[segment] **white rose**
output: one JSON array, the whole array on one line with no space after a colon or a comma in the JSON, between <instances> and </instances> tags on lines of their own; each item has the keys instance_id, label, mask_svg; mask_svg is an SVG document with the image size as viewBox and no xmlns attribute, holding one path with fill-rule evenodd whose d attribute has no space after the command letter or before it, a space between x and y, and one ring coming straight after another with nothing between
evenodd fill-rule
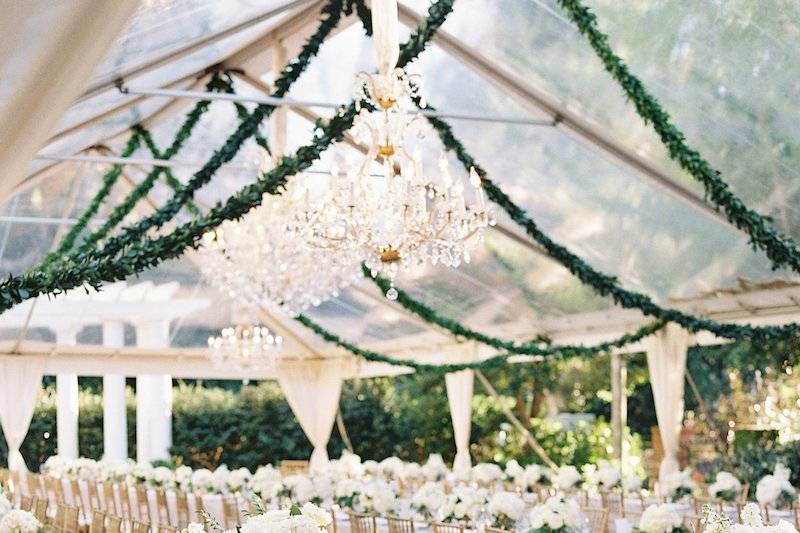
<instances>
[{"instance_id":1,"label":"white rose","mask_svg":"<svg viewBox=\"0 0 800 533\"><path fill-rule=\"evenodd\" d=\"M307 516L317 527L322 528L327 527L332 521L332 517L329 513L310 502L306 502L303 506L301 510L304 516Z\"/></svg>"}]
</instances>

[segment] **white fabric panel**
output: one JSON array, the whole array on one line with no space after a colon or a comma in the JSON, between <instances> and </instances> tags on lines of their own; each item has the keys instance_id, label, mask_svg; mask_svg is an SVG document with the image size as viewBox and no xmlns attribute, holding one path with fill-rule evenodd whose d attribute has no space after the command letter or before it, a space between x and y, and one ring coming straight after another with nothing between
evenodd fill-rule
<instances>
[{"instance_id":1,"label":"white fabric panel","mask_svg":"<svg viewBox=\"0 0 800 533\"><path fill-rule=\"evenodd\" d=\"M290 406L302 428L314 448L310 461L310 470L317 471L328 463L327 446L337 412L343 379L340 365L336 361L310 360L297 364L289 364L279 365L276 370L278 382Z\"/></svg>"},{"instance_id":2,"label":"white fabric panel","mask_svg":"<svg viewBox=\"0 0 800 533\"><path fill-rule=\"evenodd\" d=\"M665 328L645 340L647 352L647 358L660 435L664 451L664 456L659 471L660 480L671 473L679 470L678 455L680 436L684 413L684 384L687 354L690 336L689 332L674 324L668 324Z\"/></svg>"},{"instance_id":3,"label":"white fabric panel","mask_svg":"<svg viewBox=\"0 0 800 533\"><path fill-rule=\"evenodd\" d=\"M38 395L41 388L41 381L46 360L46 357L15 357L0 360L0 422L9 450L8 467L13 470L22 470L27 469L19 449L28 431Z\"/></svg>"},{"instance_id":4,"label":"white fabric panel","mask_svg":"<svg viewBox=\"0 0 800 533\"><path fill-rule=\"evenodd\" d=\"M378 73L383 74L388 74L396 67L399 55L398 13L397 0L372 0L371 5L373 32L373 37L376 49Z\"/></svg>"},{"instance_id":5,"label":"white fabric panel","mask_svg":"<svg viewBox=\"0 0 800 533\"><path fill-rule=\"evenodd\" d=\"M3 63L3 70L14 72L14 85L3 91L0 101L0 168L4 169L0 183L0 201L5 200L10 190L22 180L26 168L34 155L41 147L65 112L84 88L89 77L138 6L136 1L72 0L56 2L32 1L12 2L13 8L5 9L0 21L0 29L13 31L0 31L0 49L5 57L25 57L25 65L12 67ZM42 17L41 11L58 10L58 15L53 24L48 23L51 17Z\"/></svg>"},{"instance_id":6,"label":"white fabric panel","mask_svg":"<svg viewBox=\"0 0 800 533\"><path fill-rule=\"evenodd\" d=\"M471 428L471 417L472 411L471 406L473 394L474 374L473 370L465 370L445 375L446 387L454 433L454 437L456 448L456 454L453 467L454 471L463 471L471 468L471 461L469 451L469 444Z\"/></svg>"}]
</instances>

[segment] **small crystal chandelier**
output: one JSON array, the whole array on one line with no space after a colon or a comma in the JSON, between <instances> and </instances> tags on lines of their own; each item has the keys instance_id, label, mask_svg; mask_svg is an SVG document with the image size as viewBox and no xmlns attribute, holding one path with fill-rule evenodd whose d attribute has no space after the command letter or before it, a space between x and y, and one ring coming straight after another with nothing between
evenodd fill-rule
<instances>
[{"instance_id":1,"label":"small crystal chandelier","mask_svg":"<svg viewBox=\"0 0 800 533\"><path fill-rule=\"evenodd\" d=\"M396 38L383 47L378 35L396 36L396 26L376 33L379 74L358 74L354 97L359 111L351 131L355 141L367 147L364 160L340 173L338 168L332 168L330 182L322 194L310 187L305 179L296 179L303 207L297 210L296 224L289 228L313 248L324 250L337 250L344 255L357 257L364 261L374 275L381 274L388 277L393 285L395 276L402 270L416 269L426 264L441 264L455 268L470 260L470 252L482 239L485 228L494 223L486 203L478 174L472 169L469 177L476 203L468 203L463 184L450 174L446 158L442 154L436 173L425 172L419 148L412 154L406 149L406 139L421 115L408 113L415 100L424 108L425 102L419 91L420 83L395 66L397 58ZM373 26L386 19L386 13L381 13L378 4L396 14L396 2L383 0L373 5ZM395 300L398 291L392 286L385 296ZM381 170L376 177L371 171L376 162Z\"/></svg>"},{"instance_id":2,"label":"small crystal chandelier","mask_svg":"<svg viewBox=\"0 0 800 533\"><path fill-rule=\"evenodd\" d=\"M219 336L209 337L208 342L210 357L215 366L232 365L239 369L256 368L268 368L274 365L283 342L283 338L278 335L273 335L268 328L257 325L244 324L224 328Z\"/></svg>"},{"instance_id":3,"label":"small crystal chandelier","mask_svg":"<svg viewBox=\"0 0 800 533\"><path fill-rule=\"evenodd\" d=\"M294 217L294 211L301 200L295 192L294 181L301 181L297 177L292 180L283 195L277 196L265 195L262 205L253 209L239 221L226 221L215 230L205 234L198 252L201 257L200 265L203 275L217 289L239 302L252 307L266 306L279 308L291 315L296 315L333 297L360 275L358 259L332 250L311 249L286 230ZM264 167L269 164L269 157L265 152Z\"/></svg>"}]
</instances>

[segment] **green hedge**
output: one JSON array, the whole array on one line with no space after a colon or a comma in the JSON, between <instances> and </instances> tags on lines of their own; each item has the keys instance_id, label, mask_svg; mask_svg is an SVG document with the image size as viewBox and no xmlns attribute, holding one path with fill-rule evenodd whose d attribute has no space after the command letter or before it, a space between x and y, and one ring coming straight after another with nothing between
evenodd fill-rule
<instances>
[{"instance_id":1,"label":"green hedge","mask_svg":"<svg viewBox=\"0 0 800 533\"><path fill-rule=\"evenodd\" d=\"M211 468L223 463L233 467L245 466L252 469L265 463L276 463L283 459L308 457L312 449L275 382L262 382L245 385L229 382L224 388L178 382L173 391L173 459L175 463ZM340 403L346 428L356 452L366 459L381 459L395 454L406 460L422 461L432 452L440 453L450 462L454 455L453 435L443 377L435 375L411 375L346 382ZM509 426L493 399L476 393L474 400L472 451L475 460L505 461L513 457L525 462L539 460ZM565 431L551 422L533 419L531 425L555 460L579 465L607 456L608 424L601 423ZM35 411L30 430L22 446L22 452L30 468L35 469L48 457L56 453L56 428L55 389L49 384L43 390ZM94 458L102 457L102 390L96 384L83 381L79 401L79 443L81 455ZM128 415L129 454L135 458L135 401L133 391L129 386L127 399ZM330 456L338 456L344 446L335 426L328 449ZM5 462L7 453L5 441L0 438L0 461Z\"/></svg>"}]
</instances>

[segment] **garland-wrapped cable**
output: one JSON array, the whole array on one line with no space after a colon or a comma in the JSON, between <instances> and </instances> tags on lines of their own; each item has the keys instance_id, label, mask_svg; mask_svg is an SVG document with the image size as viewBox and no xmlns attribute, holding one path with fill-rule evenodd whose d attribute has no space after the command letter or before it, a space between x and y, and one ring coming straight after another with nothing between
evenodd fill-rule
<instances>
[{"instance_id":1,"label":"garland-wrapped cable","mask_svg":"<svg viewBox=\"0 0 800 533\"><path fill-rule=\"evenodd\" d=\"M664 327L664 322L658 320L647 324L632 333L627 333L615 339L593 346L569 345L547 345L539 341L529 342L508 341L487 335L467 327L455 320L441 315L427 305L414 299L404 291L395 287L398 295L396 301L400 305L426 322L440 327L459 337L479 342L488 346L514 354L525 355L556 356L565 358L579 356L591 356L636 342L654 333ZM379 276L372 276L370 270L362 264L362 271L364 276L372 280L381 290L385 294L391 286L389 280Z\"/></svg>"},{"instance_id":2,"label":"garland-wrapped cable","mask_svg":"<svg viewBox=\"0 0 800 533\"><path fill-rule=\"evenodd\" d=\"M102 179L102 185L79 218L61 241L56 249L46 255L39 266L45 268L67 251L72 248L77 237L97 213L100 207L110 193L112 188L122 174L123 166L116 163L110 170L105 173ZM141 139L138 131L133 131L121 153L120 157L128 157L138 149Z\"/></svg>"},{"instance_id":3,"label":"garland-wrapped cable","mask_svg":"<svg viewBox=\"0 0 800 533\"><path fill-rule=\"evenodd\" d=\"M0 313L25 300L43 294L56 294L84 285L99 289L102 283L120 280L165 261L180 256L187 248L198 246L202 235L225 221L239 218L260 204L265 193L274 194L280 192L287 178L310 167L323 151L336 141L340 141L351 126L356 113L355 106L352 102L326 122L319 122L311 143L297 150L294 156L283 157L276 166L253 183L246 186L222 203L218 203L204 215L181 225L167 235L135 239L128 231L115 242L118 253L110 254L107 249L85 251L68 257L58 267L46 271L32 270L21 276L11 276L0 285ZM233 156L247 138L254 133L267 111L259 111L260 105L240 127L212 157L198 174L213 173L220 165ZM429 9L429 17L412 36L408 44L404 45L404 60L409 61L424 50L425 44L444 21L446 13L440 6L452 5L453 0L439 0ZM286 67L290 72L309 60L313 54L308 43L301 56ZM340 14L329 14L312 40L326 27L329 32ZM159 220L166 216L166 212L160 211ZM340 1L334 0L331 4L342 5Z\"/></svg>"},{"instance_id":4,"label":"garland-wrapped cable","mask_svg":"<svg viewBox=\"0 0 800 533\"><path fill-rule=\"evenodd\" d=\"M163 173L165 182L169 187L176 191L181 187L181 183L174 175L169 167L161 167L155 166L142 182L131 192L131 196L137 196L131 207L132 208L144 194L140 194L137 190L139 186L144 184L145 194L152 188L159 173ZM167 160L166 153L162 154L155 142L150 131L139 125L134 127L136 127L145 143L155 159ZM201 212L194 202L190 201L185 206L188 211L194 215L198 215ZM153 177L151 181L151 174Z\"/></svg>"},{"instance_id":5,"label":"garland-wrapped cable","mask_svg":"<svg viewBox=\"0 0 800 533\"><path fill-rule=\"evenodd\" d=\"M721 178L721 174L710 165L698 151L688 146L684 133L671 123L669 115L644 85L629 69L622 59L614 53L608 42L608 36L598 28L596 15L579 0L557 0L560 5L587 40L609 74L617 81L629 100L633 103L638 114L645 124L651 124L672 159L704 186L706 198L719 209L723 210L728 220L736 227L748 234L752 248L763 250L776 268L786 266L800 274L800 250L794 240L776 229L770 219L747 207L743 201L732 192L729 185Z\"/></svg>"}]
</instances>

